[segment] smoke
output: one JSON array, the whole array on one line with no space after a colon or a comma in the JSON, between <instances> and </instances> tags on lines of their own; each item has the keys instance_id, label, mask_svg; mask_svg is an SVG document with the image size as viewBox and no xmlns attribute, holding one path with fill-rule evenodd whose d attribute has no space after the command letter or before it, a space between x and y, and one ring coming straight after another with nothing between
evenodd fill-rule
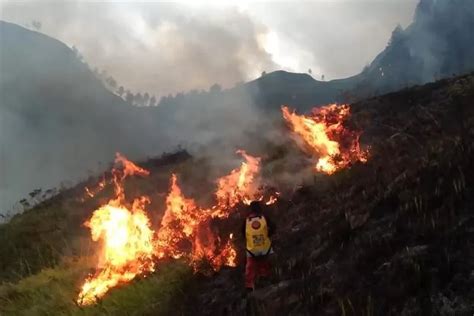
<instances>
[{"instance_id":1,"label":"smoke","mask_svg":"<svg viewBox=\"0 0 474 316\"><path fill-rule=\"evenodd\" d=\"M106 168L118 150L132 159L143 159L150 155L157 155L166 150L171 150L179 144L196 149L196 144L210 144L219 141L221 145L214 148L239 148L245 132L257 124L258 116L251 98L246 91L241 89L206 92L194 92L175 99L172 104L151 108L138 108L127 105L119 98L108 92L84 64L77 60L72 51L58 41L7 23L0 23L2 43L0 90L2 101L0 109L1 173L1 202L2 214L15 202L26 196L33 190L59 186L66 179L70 184ZM235 56L222 56L222 60L239 65L249 63L246 57L250 44L245 49L241 48ZM178 56L185 47L180 47L178 42L173 58L188 58L189 52L185 52L182 57ZM192 51L198 55L198 51L211 55L216 51L205 51L202 45ZM197 58L192 63L202 64L209 57ZM229 45L237 49L239 44L229 40ZM214 154L224 160L225 152ZM208 35L218 37L221 33L217 31ZM225 45L225 38L217 39Z\"/></svg>"},{"instance_id":2,"label":"smoke","mask_svg":"<svg viewBox=\"0 0 474 316\"><path fill-rule=\"evenodd\" d=\"M118 83L134 92L148 92L159 97L181 91L208 89L213 83L218 83L225 87L229 87L240 81L246 80L264 71L277 70L277 66L258 40L267 33L267 27L253 20L245 13L235 7L203 6L193 6L169 3L126 3L69 1L64 3L22 2L11 1L3 5L2 18L12 21L27 23L34 20L41 21L41 31L77 48L87 61L112 75Z\"/></svg>"},{"instance_id":3,"label":"smoke","mask_svg":"<svg viewBox=\"0 0 474 316\"><path fill-rule=\"evenodd\" d=\"M337 1L312 1L272 2L270 13L264 14L268 9L268 4L256 4L256 11L265 17L265 23L272 26L271 30L278 35L278 41L283 45L282 49L289 50L295 55L288 65L294 65L288 70L296 70L300 72L306 72L308 68L312 68L313 75L319 80L323 73L327 79L337 79L354 75L358 73L381 51L385 48L388 39L393 29L399 24L406 26L412 22L415 8L419 0L383 0L373 1L349 0ZM282 56L283 62L286 56Z\"/></svg>"},{"instance_id":4,"label":"smoke","mask_svg":"<svg viewBox=\"0 0 474 316\"><path fill-rule=\"evenodd\" d=\"M410 49L410 55L414 60L418 60L422 65L421 78L422 82L427 82L440 77L449 76L455 74L460 74L474 70L474 62L472 58L474 51L474 35L470 32L465 31L474 28L474 2L470 1L456 0L421 0L417 7L415 15L415 21L405 32Z\"/></svg>"},{"instance_id":5,"label":"smoke","mask_svg":"<svg viewBox=\"0 0 474 316\"><path fill-rule=\"evenodd\" d=\"M319 80L321 73L328 78L338 78L356 74L383 49L391 32L398 23L406 25L411 21L417 0L387 0L309 1L241 3L237 5L220 5L196 0L196 4L149 2L95 2L79 0L63 2L37 1L20 2L7 0L2 2L1 18L13 22L31 26L33 20L41 22L41 31L77 48L90 64L106 70L121 84L135 92L147 92L161 96L194 89L206 89L214 83L229 87L238 82L254 78L263 71L282 69L297 72L307 72L310 67Z\"/></svg>"},{"instance_id":6,"label":"smoke","mask_svg":"<svg viewBox=\"0 0 474 316\"><path fill-rule=\"evenodd\" d=\"M253 95L245 86L230 89L236 82L255 77L263 70L270 71L280 67L279 60L290 55L302 60L298 67L303 67L305 58L321 72L340 74L356 71L362 60L385 45L389 34L401 16L410 16L414 1L408 1L398 6L389 0L371 3L348 2L347 6L319 2L291 7L283 2L272 5L271 15L258 5L251 11L232 7L196 6L156 3L95 3L77 1L52 4L48 2L4 2L1 16L13 21L41 20L41 32L53 35L71 46L75 45L86 61L107 71L121 84L132 90L164 95L178 91L194 91L179 95L155 108L135 108L127 106L122 100L106 92L85 66L72 58L72 52L65 47L42 45L39 39L33 47L19 45L29 42L19 37L15 45L2 45L2 56L14 56L14 60L2 60L2 92L0 117L0 208L6 208L32 190L58 185L63 180L77 180L106 167L118 150L134 160L175 148L179 144L197 156L210 158L215 172L223 174L239 165L240 159L234 150L241 148L258 157L272 151L265 146L288 146L271 119L264 121L265 113L257 109ZM292 165L301 165L301 156L276 160L270 168L285 182L303 177L293 172ZM286 55L265 44L266 39L279 38ZM202 92L214 83L220 83L225 90ZM365 35L351 39L352 29ZM414 48L420 55L425 56L420 42L421 49ZM379 12L374 19L368 12ZM386 23L378 22L382 13ZM4 84L10 80L20 86ZM11 73L4 72L7 64ZM256 18L255 13L261 13L261 18Z\"/></svg>"}]
</instances>

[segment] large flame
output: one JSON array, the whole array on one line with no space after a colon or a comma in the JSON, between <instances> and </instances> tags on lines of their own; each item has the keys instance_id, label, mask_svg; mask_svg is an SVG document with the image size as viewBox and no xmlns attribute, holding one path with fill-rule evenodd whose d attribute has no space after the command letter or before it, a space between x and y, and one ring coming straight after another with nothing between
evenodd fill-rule
<instances>
[{"instance_id":1,"label":"large flame","mask_svg":"<svg viewBox=\"0 0 474 316\"><path fill-rule=\"evenodd\" d=\"M154 233L150 225L149 219L145 212L145 205L150 201L145 197L137 198L133 203L130 210L125 206L123 184L123 180L128 176L137 174L148 175L148 171L138 167L117 153L116 163L123 164L123 169L114 169L115 198L95 211L89 221L84 224L90 228L92 240L97 241L102 241L102 247L99 257L96 273L88 277L82 286L77 302L81 305L88 305L94 303L106 294L108 290L120 284L131 280L140 274L154 271L153 255L154 251Z\"/></svg>"},{"instance_id":2,"label":"large flame","mask_svg":"<svg viewBox=\"0 0 474 316\"><path fill-rule=\"evenodd\" d=\"M286 106L282 106L282 111L283 117L294 134L296 134L300 144L303 149L313 155L317 156L318 160L315 169L320 172L331 174L340 169L344 168L357 161L367 162L367 151L361 150L359 142L360 133L348 129L344 127L343 123L350 115L350 107L346 105L331 104L324 107L314 108L310 116L299 115L292 111Z\"/></svg>"},{"instance_id":3,"label":"large flame","mask_svg":"<svg viewBox=\"0 0 474 316\"><path fill-rule=\"evenodd\" d=\"M197 208L193 199L186 199L177 183L177 177L174 173L171 178L170 189L169 193L166 199L166 209L161 221L161 225L158 234L156 251L157 257L162 258L168 256L175 258L180 258L190 251L189 249L183 249L183 245L187 240L191 240L194 236L196 228L203 219L203 214L200 214L201 210Z\"/></svg>"},{"instance_id":4,"label":"large flame","mask_svg":"<svg viewBox=\"0 0 474 316\"><path fill-rule=\"evenodd\" d=\"M264 200L260 175L260 158L251 156L242 150L237 151L243 158L241 165L216 181L215 204L208 208L201 207L192 199L185 196L178 183L177 175L171 174L169 192L166 198L166 208L157 231L152 229L145 207L150 202L147 196L138 197L131 205L126 201L124 186L125 178L136 175L148 176L149 172L117 153L115 162L118 167L113 168L109 180L103 179L95 189L86 189L87 194L92 197L108 183L114 184L114 197L106 204L94 211L92 217L84 224L90 229L92 240L102 242L95 273L89 276L82 286L77 302L81 305L93 304L112 288L130 281L136 277L154 271L156 259L173 258L182 258L197 270L203 260L208 263L215 271L226 265L235 267L237 254L234 247L232 234L224 235L213 223L229 217L239 204L248 204L253 200L259 200L268 205L277 202L278 191ZM330 174L356 161L366 161L367 153L359 148L359 134L344 127L343 122L351 114L348 105L333 105L315 109L310 116L299 115L291 111L286 107L282 107L283 116L305 150L318 158L316 170Z\"/></svg>"},{"instance_id":5,"label":"large flame","mask_svg":"<svg viewBox=\"0 0 474 316\"><path fill-rule=\"evenodd\" d=\"M215 271L224 266L236 266L237 252L233 245L233 235L222 236L212 228L211 221L216 218L227 218L238 203L247 203L252 199L263 200L263 194L259 193L259 184L260 158L249 155L244 151L237 151L245 160L240 167L233 170L229 174L217 180L216 205L210 208L199 207L193 199L185 197L178 183L178 177L173 173L171 177L169 192L166 199L166 208L157 233L152 230L145 208L146 204L150 202L147 197L139 197L129 209L125 200L124 182L127 177L135 175L148 176L149 172L131 162L118 153L115 161L122 167L112 169L112 182L115 188L115 197L94 212L91 218L85 225L90 228L93 241L103 241L96 273L88 277L82 287L77 301L81 306L94 303L112 288L122 283L128 282L138 275L154 271L154 259L171 258L184 258L196 269L203 260L207 261ZM274 194L264 203L271 204L277 200Z\"/></svg>"},{"instance_id":6,"label":"large flame","mask_svg":"<svg viewBox=\"0 0 474 316\"><path fill-rule=\"evenodd\" d=\"M245 160L240 167L232 170L229 175L224 176L217 180L216 205L210 208L202 208L197 206L194 200L185 197L177 182L177 177L174 173L171 178L169 194L166 199L166 209L162 218L157 240L156 254L158 258L169 257L178 258L185 257L194 265L203 259L207 260L215 271L224 265L235 266L236 252L232 244L232 234L225 241L211 229L210 223L213 218L227 218L237 204L253 199L263 199L263 195L259 194L257 176L260 169L260 158L249 155L243 150L237 151ZM267 203L274 203L276 198L272 196Z\"/></svg>"},{"instance_id":7,"label":"large flame","mask_svg":"<svg viewBox=\"0 0 474 316\"><path fill-rule=\"evenodd\" d=\"M218 270L222 265L235 266L236 252L231 243L232 236L225 242L212 230L210 224L212 219L218 216L218 214L226 214L230 213L230 209L217 213L215 207L208 209L198 207L193 199L186 198L183 194L177 182L177 177L174 173L171 178L170 189L169 193L166 199L166 209L161 221L161 226L158 232L158 236L156 244L156 257L161 258L167 257L178 258L184 257L194 266L200 261L204 259L208 261L213 269Z\"/></svg>"}]
</instances>

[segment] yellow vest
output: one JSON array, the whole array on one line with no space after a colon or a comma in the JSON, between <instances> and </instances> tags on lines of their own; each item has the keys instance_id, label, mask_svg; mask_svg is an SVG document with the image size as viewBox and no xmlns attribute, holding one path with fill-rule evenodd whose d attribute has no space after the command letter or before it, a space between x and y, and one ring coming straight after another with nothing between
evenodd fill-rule
<instances>
[{"instance_id":1,"label":"yellow vest","mask_svg":"<svg viewBox=\"0 0 474 316\"><path fill-rule=\"evenodd\" d=\"M246 236L246 247L248 252L253 256L261 256L266 255L270 252L271 248L271 243L270 239L268 235L268 226L265 218L262 214L261 216L250 217L246 219L246 230L245 228Z\"/></svg>"}]
</instances>

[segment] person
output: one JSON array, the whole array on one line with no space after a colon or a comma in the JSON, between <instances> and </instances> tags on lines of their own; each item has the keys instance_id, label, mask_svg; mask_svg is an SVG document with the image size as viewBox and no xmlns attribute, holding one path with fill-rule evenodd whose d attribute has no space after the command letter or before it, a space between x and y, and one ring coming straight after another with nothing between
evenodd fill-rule
<instances>
[{"instance_id":1,"label":"person","mask_svg":"<svg viewBox=\"0 0 474 316\"><path fill-rule=\"evenodd\" d=\"M250 214L245 218L245 223L243 228L246 242L246 256L245 279L245 286L248 291L253 291L255 287L255 280L259 277L269 277L271 274L271 266L269 258L269 255L273 253L272 245L270 237L273 235L275 226L267 215L263 215L262 207L259 201L252 201L250 204Z\"/></svg>"}]
</instances>

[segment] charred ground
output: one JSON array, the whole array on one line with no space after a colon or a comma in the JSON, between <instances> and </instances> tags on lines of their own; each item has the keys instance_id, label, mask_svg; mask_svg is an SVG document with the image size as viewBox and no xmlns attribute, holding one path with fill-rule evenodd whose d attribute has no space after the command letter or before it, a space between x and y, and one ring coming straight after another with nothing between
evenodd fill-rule
<instances>
[{"instance_id":1,"label":"charred ground","mask_svg":"<svg viewBox=\"0 0 474 316\"><path fill-rule=\"evenodd\" d=\"M253 310L262 315L471 315L474 310L474 268L473 235L474 231L473 196L473 122L474 79L471 75L414 88L353 104L352 124L364 130L364 141L371 146L369 163L355 165L330 177L315 176L313 185L302 186L287 201L281 201L268 211L278 224L278 231L274 242L276 250L273 285L263 286L246 300L242 291L242 269L228 270L212 278L204 279L197 290L198 295L190 297L193 313L239 315L245 312L249 301L253 302Z\"/></svg>"},{"instance_id":2,"label":"charred ground","mask_svg":"<svg viewBox=\"0 0 474 316\"><path fill-rule=\"evenodd\" d=\"M331 176L308 176L312 179L296 189L289 185L280 189L283 193L279 202L267 210L278 226L274 242L276 253L274 260L275 274L270 283L260 285L257 291L246 299L243 290L242 266L214 272L192 274L187 270L177 276L181 280L164 303L152 297L138 313L147 314L168 313L170 304L178 305L172 313L210 315L229 314L240 315L249 311L261 315L471 315L474 310L474 234L473 194L474 118L474 75L467 75L374 98L351 105L353 116L348 123L364 131L362 141L371 147L368 163L354 165ZM27 279L50 268L64 267L69 262L77 262L94 252L87 229L81 225L95 209L110 197L111 188L106 188L90 200L85 197L84 186L93 187L99 179L92 179L62 193L0 226L0 280L14 282ZM151 177L131 179L126 188L129 195L165 193L171 172L179 172L187 195L199 197L205 205L212 184L211 170L205 159L194 158L183 152L147 161L140 165L151 170ZM268 144L262 172L269 180L278 179L282 169L306 162L303 156L295 160L290 143ZM15 303L30 296L14 285L6 283L0 287L0 313L15 314ZM237 212L228 220L214 223L225 233L239 234L241 212ZM106 298L96 314L120 312L127 313L126 309L110 309ZM158 211L151 217L158 224L161 201L159 196L149 208ZM150 284L153 280L134 282L131 287ZM62 313L77 314L85 311L63 309ZM58 277L54 275L44 282L56 282ZM162 280L150 285L163 286ZM165 269L158 269L157 274L166 273ZM241 246L242 240L237 238L236 244ZM115 290L119 294L128 287ZM76 273L82 277L87 270ZM71 287L81 281L74 280Z\"/></svg>"}]
</instances>

